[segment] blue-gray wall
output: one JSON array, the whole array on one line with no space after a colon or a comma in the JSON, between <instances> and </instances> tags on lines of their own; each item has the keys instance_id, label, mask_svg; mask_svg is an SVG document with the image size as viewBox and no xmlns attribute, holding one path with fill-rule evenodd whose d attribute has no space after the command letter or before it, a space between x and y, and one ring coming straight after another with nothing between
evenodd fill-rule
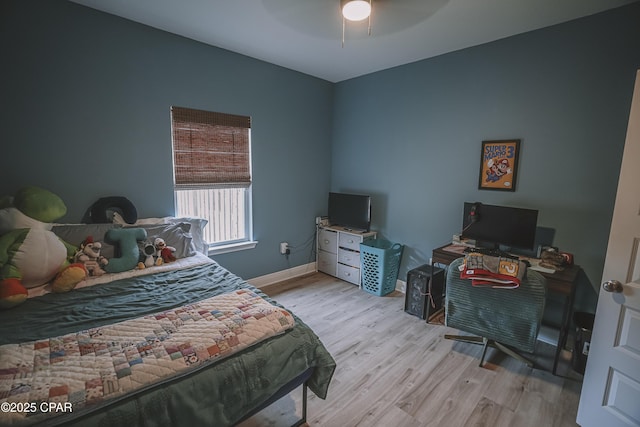
<instances>
[{"instance_id":1,"label":"blue-gray wall","mask_svg":"<svg viewBox=\"0 0 640 427\"><path fill-rule=\"evenodd\" d=\"M446 243L460 228L464 200L540 209L539 224L556 229L555 245L574 254L587 273L581 282L583 305L593 305L595 294L590 288L600 280L636 68L640 66L640 3L583 19L335 84L170 34L64 1L6 0L0 3L0 125L0 196L27 184L42 185L61 195L70 209L64 221L77 222L91 202L105 195L123 195L135 202L141 216L173 215L169 106L177 105L253 116L254 230L260 244L254 249L215 257L224 265L244 277L254 277L310 262L310 246L286 259L278 253L278 243L285 240L298 247L313 236L315 216L325 214L328 190L365 192L374 195L374 226L384 237L407 245L400 275L429 259L432 248ZM517 190L512 193L477 190L480 143L484 139L521 138L522 144Z\"/></svg>"},{"instance_id":2,"label":"blue-gray wall","mask_svg":"<svg viewBox=\"0 0 640 427\"><path fill-rule=\"evenodd\" d=\"M330 137L333 87L329 82L163 32L69 2L59 1L3 1L0 6L0 112L1 170L0 195L11 194L19 187L26 184L43 186L59 194L69 207L64 221L79 222L86 208L100 196L123 195L135 204L142 217L174 214L170 122L170 106L175 105L252 116L253 201L255 238L260 241L256 249L215 257L221 264L247 278L265 274L310 262L311 246L295 251L288 260L279 253L279 241L301 246L315 231L314 218L325 211L330 179L330 155L327 148Z\"/></svg>"},{"instance_id":3,"label":"blue-gray wall","mask_svg":"<svg viewBox=\"0 0 640 427\"><path fill-rule=\"evenodd\" d=\"M332 190L373 194L373 226L389 239L406 245L401 274L429 260L432 249L447 243L461 229L463 201L471 201L539 209L539 225L556 229L554 244L574 254L586 273L581 282L580 303L592 308L596 297L589 283L598 285L601 277L636 70L640 67L640 2L627 7L369 75L336 84L332 154ZM516 192L478 190L481 140L522 139Z\"/></svg>"}]
</instances>

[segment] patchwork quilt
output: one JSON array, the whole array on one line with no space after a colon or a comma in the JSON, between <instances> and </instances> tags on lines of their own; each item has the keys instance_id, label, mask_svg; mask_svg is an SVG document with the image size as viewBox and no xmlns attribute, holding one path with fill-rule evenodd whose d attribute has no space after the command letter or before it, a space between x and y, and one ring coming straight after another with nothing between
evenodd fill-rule
<instances>
[{"instance_id":1,"label":"patchwork quilt","mask_svg":"<svg viewBox=\"0 0 640 427\"><path fill-rule=\"evenodd\" d=\"M50 415L54 416L66 408L76 411L99 405L189 372L193 368L214 362L270 337L280 334L293 327L295 322L293 316L286 310L270 303L249 289L241 289L212 297L190 305L109 325L51 338L0 346L0 402L3 408L0 418L1 425L17 425L40 421Z\"/></svg>"}]
</instances>

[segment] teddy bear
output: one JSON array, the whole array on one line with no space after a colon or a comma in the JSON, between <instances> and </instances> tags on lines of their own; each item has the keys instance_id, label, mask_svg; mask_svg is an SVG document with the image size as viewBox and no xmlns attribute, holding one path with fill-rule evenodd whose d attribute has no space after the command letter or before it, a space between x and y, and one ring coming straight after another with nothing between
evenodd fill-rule
<instances>
[{"instance_id":1,"label":"teddy bear","mask_svg":"<svg viewBox=\"0 0 640 427\"><path fill-rule=\"evenodd\" d=\"M20 304L28 298L27 289L52 282L52 291L57 292L66 292L72 289L88 275L84 265L70 262L77 248L62 240L51 231L52 226L51 222L64 216L66 212L66 205L58 196L47 190L37 187L29 186L18 190L13 197L8 196L0 199L0 308L6 309Z\"/></svg>"},{"instance_id":2,"label":"teddy bear","mask_svg":"<svg viewBox=\"0 0 640 427\"><path fill-rule=\"evenodd\" d=\"M163 238L158 237L153 241L157 251L156 256L157 256L156 265L160 265L164 263L172 262L176 260L174 253L177 250L173 247L167 245Z\"/></svg>"},{"instance_id":3,"label":"teddy bear","mask_svg":"<svg viewBox=\"0 0 640 427\"><path fill-rule=\"evenodd\" d=\"M90 277L91 276L101 276L107 272L103 269L108 263L108 259L100 254L102 247L101 242L94 242L93 237L89 235L81 244L74 257L74 261L78 263L82 263L85 267Z\"/></svg>"}]
</instances>

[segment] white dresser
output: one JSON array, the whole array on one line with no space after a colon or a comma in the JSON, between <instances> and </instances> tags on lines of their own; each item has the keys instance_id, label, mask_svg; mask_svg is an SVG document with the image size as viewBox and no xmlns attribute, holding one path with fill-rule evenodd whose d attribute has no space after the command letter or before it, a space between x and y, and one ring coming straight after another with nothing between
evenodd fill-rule
<instances>
[{"instance_id":1,"label":"white dresser","mask_svg":"<svg viewBox=\"0 0 640 427\"><path fill-rule=\"evenodd\" d=\"M323 272L359 286L361 285L360 261L360 243L376 238L376 232L359 232L335 226L319 226L317 230L317 270Z\"/></svg>"}]
</instances>

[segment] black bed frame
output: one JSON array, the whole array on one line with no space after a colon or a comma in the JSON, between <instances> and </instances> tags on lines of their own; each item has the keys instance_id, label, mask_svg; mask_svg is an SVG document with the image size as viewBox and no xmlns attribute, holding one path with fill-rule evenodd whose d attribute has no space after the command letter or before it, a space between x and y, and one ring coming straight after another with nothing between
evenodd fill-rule
<instances>
[{"instance_id":1,"label":"black bed frame","mask_svg":"<svg viewBox=\"0 0 640 427\"><path fill-rule=\"evenodd\" d=\"M308 392L307 387L307 382L313 373L314 368L309 368L291 381L280 388L277 392L264 402L255 408L250 412L241 418L235 425L236 425L248 419L262 410L268 407L300 386L302 386L302 412L301 419L295 422L291 427L299 427L306 423L307 409L307 396Z\"/></svg>"}]
</instances>

